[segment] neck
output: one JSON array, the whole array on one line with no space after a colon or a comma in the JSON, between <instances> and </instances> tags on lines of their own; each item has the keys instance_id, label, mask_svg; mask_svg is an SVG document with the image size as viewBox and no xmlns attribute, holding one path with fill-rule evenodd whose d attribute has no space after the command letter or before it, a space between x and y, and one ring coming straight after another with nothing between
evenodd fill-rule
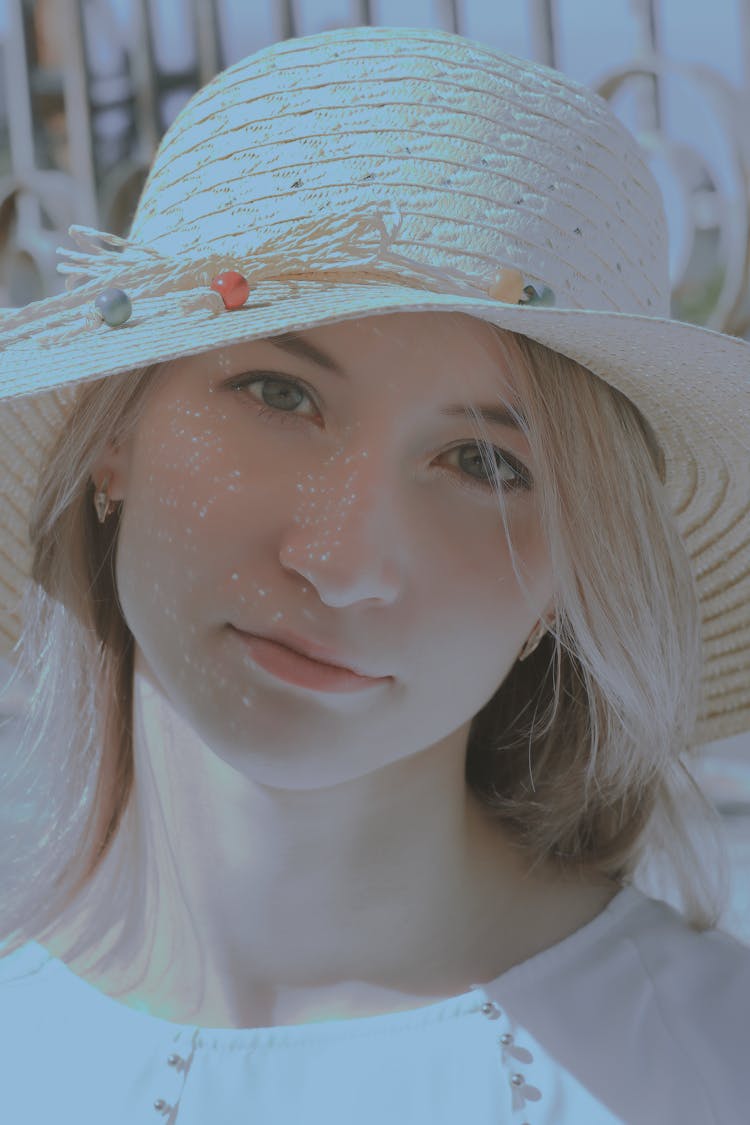
<instances>
[{"instance_id":1,"label":"neck","mask_svg":"<svg viewBox=\"0 0 750 1125\"><path fill-rule=\"evenodd\" d=\"M110 910L124 899L112 895L112 872L131 870L135 844L143 850L147 887L138 889L145 919L141 940L130 942L124 964L140 982L131 998L178 1022L244 1026L289 1022L311 1011L393 1010L467 991L563 937L598 912L614 892L613 886L567 886L542 868L529 876L526 862L465 786L463 744L454 738L366 776L319 790L293 791L264 787L211 753L170 710L163 696L141 679L136 683L134 744L136 785L133 801L113 847L92 886Z\"/></svg>"}]
</instances>

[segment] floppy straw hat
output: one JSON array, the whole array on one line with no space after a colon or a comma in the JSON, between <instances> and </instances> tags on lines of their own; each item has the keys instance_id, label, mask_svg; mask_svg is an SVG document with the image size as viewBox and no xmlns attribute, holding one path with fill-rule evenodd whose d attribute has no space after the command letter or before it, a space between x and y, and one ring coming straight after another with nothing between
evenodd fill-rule
<instances>
[{"instance_id":1,"label":"floppy straw hat","mask_svg":"<svg viewBox=\"0 0 750 1125\"><path fill-rule=\"evenodd\" d=\"M278 42L222 72L190 100L162 139L126 240L76 226L69 231L81 250L60 250L69 291L0 316L0 650L9 654L20 632L19 602L31 565L26 525L40 466L82 382L227 344L378 313L425 310L459 311L526 335L580 362L636 403L663 447L666 493L690 558L702 609L704 695L694 741L700 745L750 728L750 344L670 319L667 229L660 193L634 139L598 96L560 73L445 31L359 26Z\"/></svg>"}]
</instances>

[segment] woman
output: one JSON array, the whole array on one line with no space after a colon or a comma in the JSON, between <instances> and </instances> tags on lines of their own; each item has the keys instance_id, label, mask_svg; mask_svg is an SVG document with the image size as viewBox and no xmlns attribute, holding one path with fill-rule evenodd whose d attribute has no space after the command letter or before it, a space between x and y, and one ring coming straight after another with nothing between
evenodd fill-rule
<instances>
[{"instance_id":1,"label":"woman","mask_svg":"<svg viewBox=\"0 0 750 1125\"><path fill-rule=\"evenodd\" d=\"M445 32L356 27L276 44L222 73L191 101L162 140L127 241L80 229L64 267L77 284L66 294L6 315L2 328L4 532L2 629L37 682L22 740L22 766L6 772L5 803L22 793L34 816L9 826L2 918L3 1113L14 1121L342 1122L740 1122L750 954L717 928L722 883L692 826L697 811L715 834L717 819L684 764L702 743L748 727L748 345L668 319L666 228L658 191L632 139L598 98L563 76ZM682 890L684 914L634 888L633 877L642 859L662 860Z\"/></svg>"}]
</instances>

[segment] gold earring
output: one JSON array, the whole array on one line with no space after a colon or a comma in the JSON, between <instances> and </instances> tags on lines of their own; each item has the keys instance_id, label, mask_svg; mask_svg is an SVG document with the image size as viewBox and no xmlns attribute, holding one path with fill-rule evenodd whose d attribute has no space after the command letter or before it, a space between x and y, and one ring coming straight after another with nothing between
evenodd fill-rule
<instances>
[{"instance_id":1,"label":"gold earring","mask_svg":"<svg viewBox=\"0 0 750 1125\"><path fill-rule=\"evenodd\" d=\"M532 632L527 639L517 659L522 662L535 651L548 629L546 623L540 619Z\"/></svg>"},{"instance_id":2,"label":"gold earring","mask_svg":"<svg viewBox=\"0 0 750 1125\"><path fill-rule=\"evenodd\" d=\"M107 475L102 482L101 487L94 493L94 504L100 524L103 524L109 515L115 510L115 506L114 502L109 500L108 491L111 476Z\"/></svg>"}]
</instances>

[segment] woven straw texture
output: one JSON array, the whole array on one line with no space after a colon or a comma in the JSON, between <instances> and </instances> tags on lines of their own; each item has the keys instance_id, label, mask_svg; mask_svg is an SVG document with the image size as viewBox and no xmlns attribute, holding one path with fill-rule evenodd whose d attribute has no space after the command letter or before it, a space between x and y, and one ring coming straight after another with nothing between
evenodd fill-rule
<instances>
[{"instance_id":1,"label":"woven straw texture","mask_svg":"<svg viewBox=\"0 0 750 1125\"><path fill-rule=\"evenodd\" d=\"M360 27L280 42L230 67L194 96L162 139L127 240L83 228L70 228L79 249L60 251L69 289L56 297L0 314L0 652L8 656L21 630L18 603L29 572L28 515L42 461L83 382L222 345L367 315L435 309L463 312L527 335L575 359L628 396L649 420L664 452L666 492L688 551L701 604L705 661L704 698L694 741L700 744L750 729L750 344L669 319L667 227L660 194L633 138L600 98L562 74L439 30ZM110 285L126 290L134 308L129 322L113 330L95 315L92 299ZM247 304L229 312L209 282L223 269L239 270L251 284ZM523 296L529 282L544 299Z\"/></svg>"}]
</instances>

